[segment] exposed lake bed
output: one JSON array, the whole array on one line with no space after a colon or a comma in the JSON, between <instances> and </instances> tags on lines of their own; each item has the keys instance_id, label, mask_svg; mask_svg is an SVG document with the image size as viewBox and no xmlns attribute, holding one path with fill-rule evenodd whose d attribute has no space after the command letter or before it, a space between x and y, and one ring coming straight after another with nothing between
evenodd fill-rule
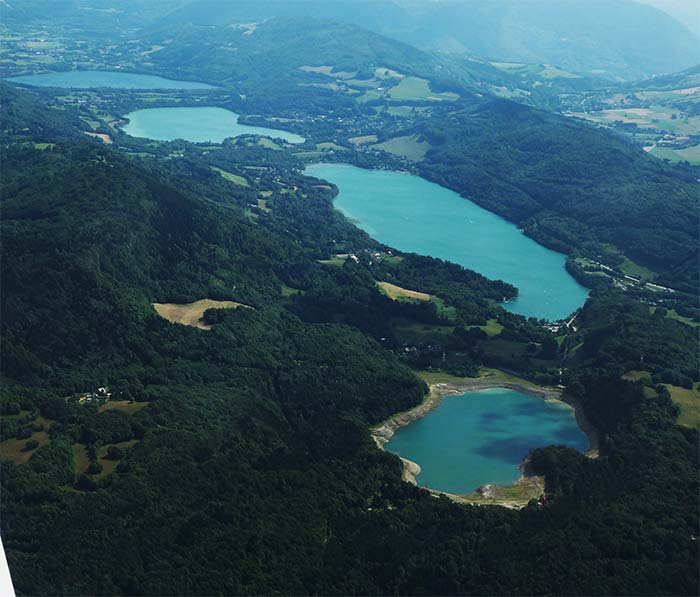
<instances>
[{"instance_id":1,"label":"exposed lake bed","mask_svg":"<svg viewBox=\"0 0 700 597\"><path fill-rule=\"evenodd\" d=\"M403 463L405 480L418 485L436 494L443 494L458 502L523 507L530 499L540 497L544 491L544 480L531 472L527 459L530 449L555 444L569 446L596 458L598 451L598 436L575 399L562 393L560 388L539 386L523 380L492 376L477 378L452 378L448 381L433 383L423 402L410 410L398 413L370 430L377 446L399 456Z\"/></svg>"}]
</instances>

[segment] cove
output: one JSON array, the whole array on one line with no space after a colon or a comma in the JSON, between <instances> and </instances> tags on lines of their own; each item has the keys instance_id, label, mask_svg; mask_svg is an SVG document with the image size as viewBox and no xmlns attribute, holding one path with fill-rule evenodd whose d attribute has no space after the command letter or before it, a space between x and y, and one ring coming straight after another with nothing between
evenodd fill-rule
<instances>
[{"instance_id":1,"label":"cove","mask_svg":"<svg viewBox=\"0 0 700 597\"><path fill-rule=\"evenodd\" d=\"M334 205L376 240L397 249L447 260L476 271L492 279L499 279L515 285L519 291L518 298L504 306L509 310L525 316L556 320L565 318L585 302L588 291L574 280L565 269L566 257L542 246L523 234L515 225L469 201L455 192L416 176L390 171L370 170L342 164L313 164L306 169L306 174L333 182L340 189Z\"/></svg>"},{"instance_id":2,"label":"cove","mask_svg":"<svg viewBox=\"0 0 700 597\"><path fill-rule=\"evenodd\" d=\"M192 142L211 142L218 143L229 137L250 134L283 139L287 142L297 144L306 141L301 136L282 130L239 124L237 113L219 107L174 107L172 108L150 108L133 111L124 116L130 122L122 128L128 135L166 141L181 139Z\"/></svg>"},{"instance_id":3,"label":"cove","mask_svg":"<svg viewBox=\"0 0 700 597\"><path fill-rule=\"evenodd\" d=\"M576 423L574 410L563 402L545 400L510 389L487 389L445 396L439 406L421 418L397 430L385 447L389 451L418 464L422 468L417 480L420 485L441 491L461 495L472 493L476 488L485 484L509 485L520 477L519 465L531 449L551 445L564 445L583 451L588 450L588 439Z\"/></svg>"},{"instance_id":4,"label":"cove","mask_svg":"<svg viewBox=\"0 0 700 597\"><path fill-rule=\"evenodd\" d=\"M54 72L11 77L6 80L16 83L33 86L44 87L74 88L79 89L102 88L142 89L178 89L182 90L203 89L214 89L214 87L205 83L188 81L171 80L157 76L115 71L78 71Z\"/></svg>"}]
</instances>

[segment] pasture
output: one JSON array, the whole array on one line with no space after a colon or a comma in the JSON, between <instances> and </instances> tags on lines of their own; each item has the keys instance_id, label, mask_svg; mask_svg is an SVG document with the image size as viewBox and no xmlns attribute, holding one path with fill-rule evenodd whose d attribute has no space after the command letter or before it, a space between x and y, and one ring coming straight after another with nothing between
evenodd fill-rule
<instances>
[{"instance_id":1,"label":"pasture","mask_svg":"<svg viewBox=\"0 0 700 597\"><path fill-rule=\"evenodd\" d=\"M128 440L122 442L112 443L107 445L101 446L97 452L97 461L102 467L102 471L91 476L93 480L99 480L113 473L120 461L106 458L109 448L114 446L123 450L131 448L138 443L138 440ZM87 453L87 446L83 444L77 443L71 446L73 457L74 472L77 476L86 472L92 461Z\"/></svg>"},{"instance_id":2,"label":"pasture","mask_svg":"<svg viewBox=\"0 0 700 597\"><path fill-rule=\"evenodd\" d=\"M334 66L327 65L315 66L309 66L307 65L299 67L299 70L305 72L319 74L338 79L350 79L356 75L357 71L334 71Z\"/></svg>"},{"instance_id":3,"label":"pasture","mask_svg":"<svg viewBox=\"0 0 700 597\"><path fill-rule=\"evenodd\" d=\"M623 375L622 378L629 381L634 381L634 382L645 379L651 381L651 373L641 370L630 370Z\"/></svg>"},{"instance_id":4,"label":"pasture","mask_svg":"<svg viewBox=\"0 0 700 597\"><path fill-rule=\"evenodd\" d=\"M49 443L49 437L46 431L32 432L31 437L24 439L10 438L0 442L0 459L4 459L11 460L17 464L22 464L28 461L38 447ZM31 450L25 450L26 443L33 440L38 442L38 446Z\"/></svg>"},{"instance_id":5,"label":"pasture","mask_svg":"<svg viewBox=\"0 0 700 597\"><path fill-rule=\"evenodd\" d=\"M135 402L127 400L109 400L98 408L99 413L112 410L118 411L127 414L133 414L139 411L148 405L148 402Z\"/></svg>"},{"instance_id":6,"label":"pasture","mask_svg":"<svg viewBox=\"0 0 700 597\"><path fill-rule=\"evenodd\" d=\"M683 426L700 429L700 392L697 381L692 389L688 389L668 384L663 384L668 390L674 403L678 404L680 408L680 414L678 418L678 423Z\"/></svg>"},{"instance_id":7,"label":"pasture","mask_svg":"<svg viewBox=\"0 0 700 597\"><path fill-rule=\"evenodd\" d=\"M433 297L431 295L421 292L407 289L388 282L377 282L376 284L384 294L393 300L397 301L404 300L430 301Z\"/></svg>"},{"instance_id":8,"label":"pasture","mask_svg":"<svg viewBox=\"0 0 700 597\"><path fill-rule=\"evenodd\" d=\"M474 329L472 328L480 329L485 332L488 336L492 337L498 335L503 330L503 326L495 319L489 319L485 325L480 325L468 326L468 329Z\"/></svg>"},{"instance_id":9,"label":"pasture","mask_svg":"<svg viewBox=\"0 0 700 597\"><path fill-rule=\"evenodd\" d=\"M696 145L690 147L679 149L672 147L664 147L656 146L650 150L650 154L661 159L667 159L673 162L677 162L686 161L694 165L700 165L700 145Z\"/></svg>"},{"instance_id":10,"label":"pasture","mask_svg":"<svg viewBox=\"0 0 700 597\"><path fill-rule=\"evenodd\" d=\"M159 303L153 303L153 306L158 314L172 323L180 324L198 328L204 330L211 330L212 326L205 324L202 320L205 311L209 309L233 309L241 307L248 308L252 308L244 304L232 301L220 301L209 299L202 299L193 303L185 304Z\"/></svg>"},{"instance_id":11,"label":"pasture","mask_svg":"<svg viewBox=\"0 0 700 597\"><path fill-rule=\"evenodd\" d=\"M242 186L248 187L249 185L248 181L242 176L238 175L232 173L217 167L211 166L210 168L214 171L218 173L225 179L237 185Z\"/></svg>"},{"instance_id":12,"label":"pasture","mask_svg":"<svg viewBox=\"0 0 700 597\"><path fill-rule=\"evenodd\" d=\"M418 161L422 160L431 148L430 144L425 141L420 141L416 135L405 136L397 137L372 146L373 148L380 149L389 153L414 161Z\"/></svg>"},{"instance_id":13,"label":"pasture","mask_svg":"<svg viewBox=\"0 0 700 597\"><path fill-rule=\"evenodd\" d=\"M452 92L443 92L439 93L433 92L430 88L429 82L425 79L414 77L404 77L399 84L391 88L389 92L389 98L393 101L454 101L459 99L459 95Z\"/></svg>"}]
</instances>

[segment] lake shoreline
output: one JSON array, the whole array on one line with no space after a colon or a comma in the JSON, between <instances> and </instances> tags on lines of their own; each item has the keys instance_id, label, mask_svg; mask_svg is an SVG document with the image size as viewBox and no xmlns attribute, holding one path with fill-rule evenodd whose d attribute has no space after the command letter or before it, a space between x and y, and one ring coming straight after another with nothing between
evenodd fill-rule
<instances>
[{"instance_id":1,"label":"lake shoreline","mask_svg":"<svg viewBox=\"0 0 700 597\"><path fill-rule=\"evenodd\" d=\"M580 401L566 394L564 388L531 385L524 381L520 382L473 378L466 378L462 381L430 384L428 393L423 401L413 408L393 415L381 423L370 428L370 432L378 448L383 450L397 430L425 416L440 406L445 396L490 389L505 389L514 390L546 401L559 402L572 408L578 426L588 439L589 447L585 454L592 459L598 457L600 444L599 435L586 416ZM399 457L403 464L402 479L424 489L436 496L445 496L455 502L464 504L497 505L518 509L524 507L531 498L539 498L544 492L544 479L534 474L527 458L520 464L521 476L510 486L487 484L475 489L474 493L466 495L459 495L419 485L417 478L422 469L418 463ZM513 498L508 489L518 490L525 494L519 498Z\"/></svg>"},{"instance_id":2,"label":"lake shoreline","mask_svg":"<svg viewBox=\"0 0 700 597\"><path fill-rule=\"evenodd\" d=\"M579 283L566 269L567 256L541 244L526 234L513 222L449 188L414 173L390 169L369 169L346 163L315 162L306 166L304 174L332 183L338 189L333 204L338 211L377 242L402 252L418 254L449 261L476 272L492 280L503 280L518 288L518 295L502 305L508 311L525 316L557 321L568 317L585 303L590 290ZM378 191L384 198L378 203L372 199Z\"/></svg>"}]
</instances>

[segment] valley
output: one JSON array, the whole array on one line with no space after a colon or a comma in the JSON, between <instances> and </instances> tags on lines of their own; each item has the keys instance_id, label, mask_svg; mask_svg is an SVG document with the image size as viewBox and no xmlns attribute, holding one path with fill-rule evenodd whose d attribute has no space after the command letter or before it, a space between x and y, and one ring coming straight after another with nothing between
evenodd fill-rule
<instances>
[{"instance_id":1,"label":"valley","mask_svg":"<svg viewBox=\"0 0 700 597\"><path fill-rule=\"evenodd\" d=\"M687 164L665 163L613 131L585 121L595 110L563 116L595 76L560 67L501 60L480 61L423 50L347 23L291 17L202 24L210 15L205 1L195 22L180 22L178 0L165 20L132 21L130 0L116 12L117 28L97 13L90 26L59 12L54 25L13 12L2 33L10 41L0 60L2 77L43 77L0 82L2 246L0 461L2 468L1 535L18 594L692 594L697 589L698 371L697 173ZM553 81L549 92L520 103L506 98L515 79ZM243 2L236 10L265 11ZM491 94L506 79L501 98Z\"/></svg>"}]
</instances>

